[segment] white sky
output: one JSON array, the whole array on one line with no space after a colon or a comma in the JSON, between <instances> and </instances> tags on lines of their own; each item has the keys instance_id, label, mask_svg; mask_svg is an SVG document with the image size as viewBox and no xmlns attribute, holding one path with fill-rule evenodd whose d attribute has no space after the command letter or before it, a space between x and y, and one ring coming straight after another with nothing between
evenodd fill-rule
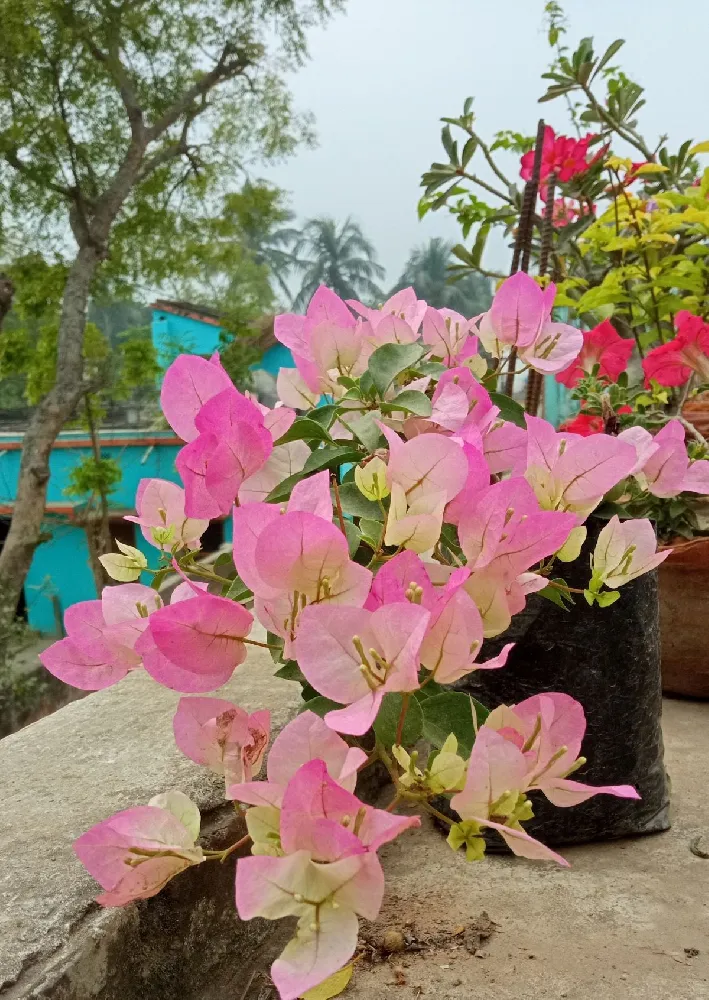
<instances>
[{"instance_id":1,"label":"white sky","mask_svg":"<svg viewBox=\"0 0 709 1000\"><path fill-rule=\"evenodd\" d=\"M478 129L486 139L502 128L533 134L540 115L560 131L571 132L563 99L539 106L537 100L547 87L540 77L551 61L543 22L543 0L351 0L345 13L310 35L311 60L291 81L296 104L315 113L319 148L301 152L283 165L264 173L291 194L291 205L300 220L317 215L353 216L376 246L390 285L395 281L411 248L435 235L459 242L460 233L454 219L442 211L417 221L420 176L433 160L442 159L439 117L460 115L465 97L474 95ZM709 0L567 0L564 5L569 23L568 43L573 50L581 37L594 34L597 53L619 36L627 42L614 61L646 88L647 106L641 110L640 128L652 145L658 135L667 132L674 147L690 136L697 140L709 139L707 38L709 34ZM501 243L492 247L488 263L503 267L507 256ZM516 160L504 163L509 176L517 173Z\"/></svg>"}]
</instances>

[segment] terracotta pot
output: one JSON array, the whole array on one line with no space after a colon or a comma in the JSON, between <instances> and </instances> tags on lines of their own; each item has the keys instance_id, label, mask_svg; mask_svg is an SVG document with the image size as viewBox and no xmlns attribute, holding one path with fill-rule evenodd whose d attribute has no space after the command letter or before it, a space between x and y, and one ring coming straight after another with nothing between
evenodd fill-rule
<instances>
[{"instance_id":1,"label":"terracotta pot","mask_svg":"<svg viewBox=\"0 0 709 1000\"><path fill-rule=\"evenodd\" d=\"M674 546L671 554L659 567L660 614L663 689L667 693L709 699L709 537L698 537L690 541Z\"/></svg>"},{"instance_id":2,"label":"terracotta pot","mask_svg":"<svg viewBox=\"0 0 709 1000\"><path fill-rule=\"evenodd\" d=\"M709 437L709 393L703 393L702 395L684 404L682 410L682 414L696 429L705 438Z\"/></svg>"}]
</instances>

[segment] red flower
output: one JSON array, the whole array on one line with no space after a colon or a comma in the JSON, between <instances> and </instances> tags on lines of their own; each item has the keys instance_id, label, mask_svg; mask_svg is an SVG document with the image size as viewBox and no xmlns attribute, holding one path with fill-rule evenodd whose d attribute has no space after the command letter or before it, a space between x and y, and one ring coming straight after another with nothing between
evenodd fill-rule
<instances>
[{"instance_id":1,"label":"red flower","mask_svg":"<svg viewBox=\"0 0 709 1000\"><path fill-rule=\"evenodd\" d=\"M556 136L551 126L546 126L544 135L540 181L544 181L553 173L558 182L565 183L584 173L606 153L608 146L603 147L592 159L588 159L589 145L597 136L589 132L582 140L563 136ZM520 176L525 180L531 179L534 159L534 149L522 155Z\"/></svg>"},{"instance_id":2,"label":"red flower","mask_svg":"<svg viewBox=\"0 0 709 1000\"><path fill-rule=\"evenodd\" d=\"M580 412L575 418L566 421L558 428L561 431L572 433L585 437L604 432L604 422L602 416ZM626 405L618 408L617 414L623 414L632 413L632 408Z\"/></svg>"},{"instance_id":3,"label":"red flower","mask_svg":"<svg viewBox=\"0 0 709 1000\"><path fill-rule=\"evenodd\" d=\"M608 319L592 329L584 332L584 345L579 355L571 365L556 375L556 380L572 389L587 374L591 373L596 364L600 364L599 375L607 377L611 381L616 381L618 377L626 368L634 347L633 341L621 338Z\"/></svg>"},{"instance_id":4,"label":"red flower","mask_svg":"<svg viewBox=\"0 0 709 1000\"><path fill-rule=\"evenodd\" d=\"M702 318L685 311L679 311L675 317L676 335L673 340L654 349L644 358L643 365L647 385L652 379L664 386L671 387L683 385L696 371L702 382L709 382L709 324L705 323Z\"/></svg>"},{"instance_id":5,"label":"red flower","mask_svg":"<svg viewBox=\"0 0 709 1000\"><path fill-rule=\"evenodd\" d=\"M562 198L557 198L553 204L553 208L552 223L555 228L561 228L566 226L575 221L580 216L595 214L596 205L592 205L590 213L588 205L581 203L576 203L570 199ZM540 193L545 201L546 185L543 185ZM546 206L542 210L542 216L544 217L546 213Z\"/></svg>"},{"instance_id":6,"label":"red flower","mask_svg":"<svg viewBox=\"0 0 709 1000\"><path fill-rule=\"evenodd\" d=\"M584 413L580 413L574 418L566 421L560 425L559 430L577 434L584 437L603 432L604 427L603 418L599 415L593 415Z\"/></svg>"}]
</instances>

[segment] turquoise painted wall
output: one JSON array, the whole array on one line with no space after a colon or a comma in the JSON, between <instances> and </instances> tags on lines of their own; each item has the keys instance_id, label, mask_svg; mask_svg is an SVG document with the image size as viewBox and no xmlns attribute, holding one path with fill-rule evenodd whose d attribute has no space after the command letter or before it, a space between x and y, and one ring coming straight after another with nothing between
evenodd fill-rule
<instances>
[{"instance_id":1,"label":"turquoise painted wall","mask_svg":"<svg viewBox=\"0 0 709 1000\"><path fill-rule=\"evenodd\" d=\"M63 432L51 455L47 502L50 507L45 519L44 529L49 538L37 548L25 585L25 596L30 626L38 631L51 634L56 633L57 607L62 611L78 601L96 599L84 530L72 523L68 514L51 513L51 505L69 506L71 502L64 493L71 469L90 452L84 431ZM180 445L175 443L172 432L106 430L101 434L102 439L113 443L102 448L104 456L115 460L121 466L122 478L111 498L111 507L117 517L134 510L135 493L141 478L157 477L180 483L174 464ZM219 347L220 327L154 309L152 326L154 343L165 364L174 357L177 348L208 356ZM23 435L0 434L0 505L8 506L14 503L21 453L17 447ZM280 367L295 367L290 351L279 343L268 350L259 364L254 366L275 376ZM135 543L155 566L158 551L144 539L140 530L136 526ZM231 541L231 518L224 521L224 541ZM143 583L150 584L151 576L143 573ZM151 444L155 438L172 442Z\"/></svg>"},{"instance_id":2,"label":"turquoise painted wall","mask_svg":"<svg viewBox=\"0 0 709 1000\"><path fill-rule=\"evenodd\" d=\"M62 610L78 601L93 599L97 596L89 564L85 533L64 514L53 514L50 508L43 527L50 538L37 547L25 586L29 625L40 632L54 633L56 624L56 615L53 597L58 597ZM116 517L134 510L135 493L140 478L157 477L180 482L173 463L180 446L176 444L152 444L142 442L138 444L113 444L102 449L105 457L114 459L121 467L123 475L116 491L111 497L111 505ZM47 503L66 505L71 502L64 493L70 471L82 457L90 453L89 447L55 447L50 457L50 475ZM0 435L0 504L6 505L14 502L21 454L20 450L3 450L3 443L20 442L21 435ZM173 433L104 431L102 435L103 440L173 438ZM156 550L151 548L137 529L136 545L155 561ZM86 438L84 433L69 432L59 436L61 444Z\"/></svg>"},{"instance_id":3,"label":"turquoise painted wall","mask_svg":"<svg viewBox=\"0 0 709 1000\"><path fill-rule=\"evenodd\" d=\"M176 356L178 344L185 351L202 355L209 355L219 348L221 328L201 321L159 310L153 310L152 329L153 343L163 364L167 365ZM291 352L278 342L264 354L260 362L254 365L253 369L262 369L275 377L281 367L295 367Z\"/></svg>"}]
</instances>

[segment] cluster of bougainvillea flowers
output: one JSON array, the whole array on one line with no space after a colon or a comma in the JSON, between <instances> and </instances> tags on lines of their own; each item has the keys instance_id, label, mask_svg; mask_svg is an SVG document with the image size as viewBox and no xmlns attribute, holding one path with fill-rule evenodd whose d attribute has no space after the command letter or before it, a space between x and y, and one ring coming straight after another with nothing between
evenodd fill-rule
<instances>
[{"instance_id":1,"label":"cluster of bougainvillea flowers","mask_svg":"<svg viewBox=\"0 0 709 1000\"><path fill-rule=\"evenodd\" d=\"M293 353L296 367L282 370L277 381L283 403L270 410L235 389L216 357L180 356L165 374L162 395L164 415L185 443L176 462L184 487L154 479L139 485L136 521L158 554L154 567L139 550L126 546L103 562L119 584L66 612L66 637L41 654L44 665L63 681L88 690L107 687L139 668L183 695L173 721L176 744L187 757L224 777L226 794L244 815L248 836L220 852L199 847L199 811L181 792L170 792L100 823L76 841L76 854L103 887L102 905L119 905L153 895L182 870L251 845L251 856L237 860L236 905L241 918L296 916L297 932L271 970L282 1000L297 998L347 965L356 948L359 917L376 918L385 886L377 849L419 823L435 795L447 795L461 820L451 823L449 843L473 861L485 853L484 829L496 830L519 856L566 862L523 831L537 793L564 808L599 793L635 798L636 791L622 784L595 788L570 777L583 766L584 710L566 694L548 693L491 712L448 686L476 669L503 669L511 646L490 658L484 639L502 634L533 592L574 599L560 576L564 563L579 558L586 535L585 521L610 492L630 483L661 496L703 481L706 463L690 461L673 423L654 438L638 427L617 436L562 433L493 390L511 348L531 367L572 380L600 363L611 376L627 359L627 346L604 328L587 334L551 320L553 291L520 274L503 283L488 313L473 320L429 307L407 288L376 311L320 288L303 316L277 316L275 334ZM263 645L263 629L280 675L301 683L305 710L272 741L267 710L251 712L212 693L222 686L246 657L250 644ZM619 588L661 562L650 521L611 518L592 553L586 601L604 607L619 598ZM233 518L233 567L220 562L223 578L199 561L199 540L211 517ZM383 762L395 788L388 810L376 809L356 797L357 774L376 761ZM169 603L159 596L166 579L178 575ZM487 368L479 343L499 362Z\"/></svg>"}]
</instances>

